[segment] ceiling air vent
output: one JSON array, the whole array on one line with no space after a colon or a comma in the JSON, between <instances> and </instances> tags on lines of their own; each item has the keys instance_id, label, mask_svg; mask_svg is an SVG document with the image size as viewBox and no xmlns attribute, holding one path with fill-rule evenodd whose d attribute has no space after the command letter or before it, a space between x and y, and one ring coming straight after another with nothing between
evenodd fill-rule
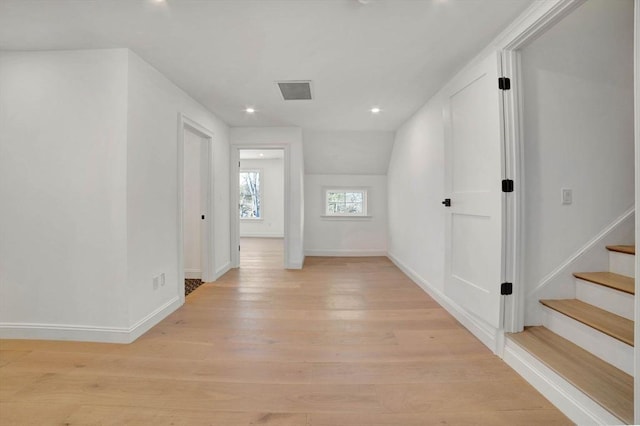
<instances>
[{"instance_id":1,"label":"ceiling air vent","mask_svg":"<svg viewBox=\"0 0 640 426\"><path fill-rule=\"evenodd\" d=\"M276 82L282 94L284 100L312 100L311 89L311 81L280 81Z\"/></svg>"}]
</instances>

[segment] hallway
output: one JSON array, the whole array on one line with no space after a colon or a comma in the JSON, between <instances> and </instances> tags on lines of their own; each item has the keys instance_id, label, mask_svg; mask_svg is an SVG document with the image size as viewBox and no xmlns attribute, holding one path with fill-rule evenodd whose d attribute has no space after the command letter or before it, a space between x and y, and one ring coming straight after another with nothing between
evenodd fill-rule
<instances>
[{"instance_id":1,"label":"hallway","mask_svg":"<svg viewBox=\"0 0 640 426\"><path fill-rule=\"evenodd\" d=\"M478 424L505 425L570 424L569 420L476 339L385 258L307 258L303 271L282 270L281 240L243 241L242 267L226 274L217 282L204 284L188 297L185 305L131 345L7 340L0 342L0 405L2 424L199 425L379 425Z\"/></svg>"}]
</instances>

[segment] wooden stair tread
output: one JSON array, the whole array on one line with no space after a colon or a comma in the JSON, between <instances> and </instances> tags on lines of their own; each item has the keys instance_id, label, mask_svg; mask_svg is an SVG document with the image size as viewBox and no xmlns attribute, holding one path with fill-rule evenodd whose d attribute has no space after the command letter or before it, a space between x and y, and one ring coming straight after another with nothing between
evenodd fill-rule
<instances>
[{"instance_id":1,"label":"wooden stair tread","mask_svg":"<svg viewBox=\"0 0 640 426\"><path fill-rule=\"evenodd\" d=\"M609 246L605 246L609 251L613 251L632 255L635 255L635 245L613 245Z\"/></svg>"},{"instance_id":2,"label":"wooden stair tread","mask_svg":"<svg viewBox=\"0 0 640 426\"><path fill-rule=\"evenodd\" d=\"M541 300L540 302L544 305L576 320L623 342L632 346L634 345L634 325L633 321L627 319L576 299L564 299L560 300Z\"/></svg>"},{"instance_id":3,"label":"wooden stair tread","mask_svg":"<svg viewBox=\"0 0 640 426\"><path fill-rule=\"evenodd\" d=\"M577 278L627 293L631 294L635 294L635 280L631 277L626 276L610 272L581 272L572 274Z\"/></svg>"},{"instance_id":4,"label":"wooden stair tread","mask_svg":"<svg viewBox=\"0 0 640 426\"><path fill-rule=\"evenodd\" d=\"M618 369L569 341L541 326L525 328L524 332L508 335L510 339L526 350L548 367L561 376L612 414L627 424L633 424L633 377Z\"/></svg>"}]
</instances>

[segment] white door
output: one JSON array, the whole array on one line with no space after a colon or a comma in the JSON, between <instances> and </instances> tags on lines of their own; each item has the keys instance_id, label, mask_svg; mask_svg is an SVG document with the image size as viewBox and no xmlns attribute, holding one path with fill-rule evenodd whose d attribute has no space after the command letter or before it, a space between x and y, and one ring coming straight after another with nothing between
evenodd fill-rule
<instances>
[{"instance_id":1,"label":"white door","mask_svg":"<svg viewBox=\"0 0 640 426\"><path fill-rule=\"evenodd\" d=\"M207 160L208 150L207 141L200 136L188 130L184 130L184 238L184 265L186 278L198 278L204 280L208 278L207 270L208 262L207 238L205 222L206 218L207 188L208 164Z\"/></svg>"},{"instance_id":2,"label":"white door","mask_svg":"<svg viewBox=\"0 0 640 426\"><path fill-rule=\"evenodd\" d=\"M481 63L462 75L449 85L444 109L445 127L445 190L451 206L446 207L445 293L457 303L495 328L500 328L502 315L500 288L502 275L502 145L502 118L501 93L498 87L499 67L499 53L494 53Z\"/></svg>"}]
</instances>

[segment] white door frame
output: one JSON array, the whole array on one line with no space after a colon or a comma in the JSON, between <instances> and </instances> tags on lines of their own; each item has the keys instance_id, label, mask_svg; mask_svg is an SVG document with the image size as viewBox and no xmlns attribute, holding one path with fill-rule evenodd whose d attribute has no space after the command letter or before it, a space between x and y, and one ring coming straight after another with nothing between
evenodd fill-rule
<instances>
[{"instance_id":1,"label":"white door frame","mask_svg":"<svg viewBox=\"0 0 640 426\"><path fill-rule=\"evenodd\" d=\"M526 206L524 172L523 97L523 92L519 51L585 2L587 0L556 0L531 9L532 13L513 26L497 44L502 51L503 75L512 78L512 89L506 92L504 98L505 130L505 172L514 179L514 196L510 203L506 205L505 225L508 230L508 240L504 241L507 271L513 283L514 296L505 308L504 332L518 332L524 328L524 318L525 294L523 286L525 255L524 211ZM634 71L635 91L634 95L635 155L635 209L639 212L640 190L640 0L634 0L635 9L634 14ZM635 363L634 400L634 409L635 423L640 425L640 379L640 348L636 346L634 354ZM635 333L636 341L640 340L640 297L636 292L635 301ZM640 218L636 212L635 240L640 242ZM636 256L636 269L640 271L640 256Z\"/></svg>"},{"instance_id":2,"label":"white door frame","mask_svg":"<svg viewBox=\"0 0 640 426\"><path fill-rule=\"evenodd\" d=\"M239 202L239 186L240 158L240 150L247 149L263 150L274 149L281 149L284 153L283 163L284 171L284 259L283 269L289 268L288 260L289 244L289 223L290 201L290 159L289 144L233 144L230 150L230 247L231 268L238 268L240 265L240 221L238 212Z\"/></svg>"},{"instance_id":3,"label":"white door frame","mask_svg":"<svg viewBox=\"0 0 640 426\"><path fill-rule=\"evenodd\" d=\"M514 192L505 196L503 221L504 231L503 249L504 257L504 272L506 280L513 283L513 296L505 298L503 329L507 332L518 332L523 330L525 314L524 266L525 252L524 214L526 207L524 173L524 145L522 100L523 96L520 63L520 50L538 37L586 1L587 0L558 0L554 2L544 2L530 9L530 13L517 22L497 41L496 46L502 53L502 75L511 79L511 90L505 91L503 98L504 130L504 155L503 178L514 180Z\"/></svg>"},{"instance_id":4,"label":"white door frame","mask_svg":"<svg viewBox=\"0 0 640 426\"><path fill-rule=\"evenodd\" d=\"M203 282L209 282L214 280L214 218L213 197L213 132L182 113L178 113L178 151L177 168L178 196L177 201L178 223L178 273L179 281L178 290L180 299L183 304L185 296L184 283L185 278L184 263L184 132L189 131L201 137L205 143L203 152L204 160L200 163L205 165L204 176L204 182L202 208L205 218L202 222L203 228L201 246L201 273Z\"/></svg>"},{"instance_id":5,"label":"white door frame","mask_svg":"<svg viewBox=\"0 0 640 426\"><path fill-rule=\"evenodd\" d=\"M634 17L634 96L635 165L635 240L637 244L640 240L640 219L638 215L640 196L640 0L635 0ZM635 424L640 424L640 345L636 344L634 348L635 371L634 390L634 420ZM635 338L635 342L640 342L640 297L637 291L635 297L635 328L634 332ZM636 271L640 271L640 256L636 256ZM635 286L638 288L638 273L636 272Z\"/></svg>"}]
</instances>

